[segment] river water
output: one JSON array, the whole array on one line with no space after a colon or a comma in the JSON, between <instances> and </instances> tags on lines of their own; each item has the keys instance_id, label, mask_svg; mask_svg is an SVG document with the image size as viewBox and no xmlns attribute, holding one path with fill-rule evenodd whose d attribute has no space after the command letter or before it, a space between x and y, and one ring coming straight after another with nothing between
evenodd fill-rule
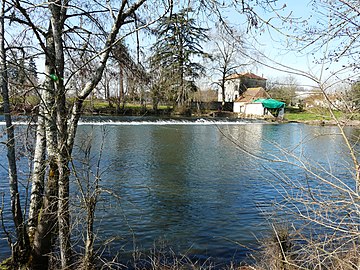
<instances>
[{"instance_id":1,"label":"river water","mask_svg":"<svg viewBox=\"0 0 360 270\"><path fill-rule=\"evenodd\" d=\"M89 117L82 120L78 130L76 145L74 152L74 164L80 180L72 182L72 203L75 240L81 246L81 229L84 224L79 183L85 188L87 178L92 185L98 166L99 186L102 190L97 208L95 229L97 234L96 245L105 257L110 258L118 254L126 259L134 250L146 253L153 247L169 247L175 252L200 260L210 258L219 264L245 260L251 249L259 247L257 241L270 233L268 215L273 209L273 202L281 199L277 185L281 175L295 179L302 179L305 171L290 163L297 164L301 161L330 168L336 173L345 175L350 178L345 169L349 161L345 154L347 150L336 127L320 127L293 123L279 124L256 121L192 119L155 119L151 118ZM4 215L6 224L10 224L9 202L6 172L6 153L2 148L0 162L1 191L4 197ZM3 232L0 233L0 260L10 254ZM27 174L26 163L22 158L21 174L23 187L26 187ZM83 169L85 148L90 149L89 160L91 170ZM348 128L347 135L358 135L358 129ZM18 129L24 128L20 122ZM279 214L279 219L287 218Z\"/></svg>"}]
</instances>

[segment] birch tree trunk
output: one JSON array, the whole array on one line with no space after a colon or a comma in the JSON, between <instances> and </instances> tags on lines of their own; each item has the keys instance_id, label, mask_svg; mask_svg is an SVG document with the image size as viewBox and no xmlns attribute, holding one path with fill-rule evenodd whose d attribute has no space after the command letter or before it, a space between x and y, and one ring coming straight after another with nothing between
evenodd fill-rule
<instances>
[{"instance_id":1,"label":"birch tree trunk","mask_svg":"<svg viewBox=\"0 0 360 270\"><path fill-rule=\"evenodd\" d=\"M44 123L46 138L46 146L49 170L48 172L46 188L43 204L43 208L39 217L36 231L34 237L32 256L33 256L32 265L32 269L48 269L49 263L49 258L48 256L52 248L52 243L54 232L57 226L58 192L58 180L59 176L57 160L57 136L56 115L55 92L55 85L50 76L47 76L44 83L43 96L42 102L44 103ZM55 62L55 54L53 32L50 24L48 31L46 41L46 49L45 70L46 74L54 74L55 70L54 64Z\"/></svg>"},{"instance_id":2,"label":"birch tree trunk","mask_svg":"<svg viewBox=\"0 0 360 270\"><path fill-rule=\"evenodd\" d=\"M46 166L45 162L46 150L46 138L44 123L45 125L44 116L44 109L43 104L40 104L37 122L35 147L34 158L33 172L32 177L32 184L30 202L29 211L28 226L29 234L30 238L33 238L38 222L40 211L42 207L44 188L44 181ZM41 90L40 97L43 100L43 95Z\"/></svg>"},{"instance_id":3,"label":"birch tree trunk","mask_svg":"<svg viewBox=\"0 0 360 270\"><path fill-rule=\"evenodd\" d=\"M30 247L29 240L26 230L26 227L24 223L18 187L18 179L16 162L15 143L15 133L12 122L8 86L8 81L6 57L5 46L5 33L4 26L5 22L4 18L5 14L5 2L2 1L0 17L0 81L3 100L4 115L6 124L7 142L6 142L9 173L9 182L11 201L11 209L16 232L16 242L12 244L12 259L14 263L25 263L28 259Z\"/></svg>"},{"instance_id":4,"label":"birch tree trunk","mask_svg":"<svg viewBox=\"0 0 360 270\"><path fill-rule=\"evenodd\" d=\"M41 215L39 216L38 225L34 237L32 253L31 269L46 270L49 268L49 256L52 249L53 238L54 232L56 228L57 214L57 204L58 194L57 177L58 179L57 165L54 159L49 160L49 173L47 178L47 182L43 205L43 209Z\"/></svg>"},{"instance_id":5,"label":"birch tree trunk","mask_svg":"<svg viewBox=\"0 0 360 270\"><path fill-rule=\"evenodd\" d=\"M51 110L46 112L45 124L46 140L49 169L47 179L46 190L44 198L43 207L40 215L39 215L37 228L34 236L32 269L48 269L49 260L48 256L52 248L53 237L56 233L57 223L58 197L59 197L58 185L59 173L57 161L57 151L56 144L57 146L56 125L56 118L54 114L54 100L51 94L46 94L47 108ZM51 81L47 83L48 88L45 91L51 91L51 86L53 84Z\"/></svg>"},{"instance_id":6,"label":"birch tree trunk","mask_svg":"<svg viewBox=\"0 0 360 270\"><path fill-rule=\"evenodd\" d=\"M67 7L69 0L62 1L60 0L52 0L49 6L52 15L51 20L51 24L54 40L54 44L55 74L57 78L55 85L55 99L56 103L57 149L56 153L57 159L57 166L59 175L58 184L59 191L58 208L58 217L59 235L61 265L64 270L69 266L71 259L70 228L69 195L69 169L68 165L70 158L67 143L67 138L68 134L67 129L66 93L63 80L64 74L64 66L65 62L64 58L63 37L63 29L66 16Z\"/></svg>"},{"instance_id":7,"label":"birch tree trunk","mask_svg":"<svg viewBox=\"0 0 360 270\"><path fill-rule=\"evenodd\" d=\"M52 250L52 244L55 238L54 233L58 229L58 236L62 269L68 268L71 261L70 226L69 197L69 163L84 100L90 95L101 79L112 47L116 40L117 35L126 18L142 5L147 0L140 0L131 6L127 8L127 1L123 1L113 26L106 40L103 51L99 55L100 61L93 75L77 97L72 111L68 114L66 108L66 93L63 80L64 72L64 64L63 31L68 1L52 0L49 5L51 16L49 28L46 37L46 48L45 71L47 75L44 85L43 103L44 113L44 126L45 130L47 163L49 168L42 209L39 213L37 228L34 235L32 269L49 269L49 255ZM93 242L93 237L89 237L90 241L87 245L90 261L92 256L91 246ZM90 219L89 228L91 232L94 211L91 207L89 215ZM41 147L40 138L37 147Z\"/></svg>"}]
</instances>

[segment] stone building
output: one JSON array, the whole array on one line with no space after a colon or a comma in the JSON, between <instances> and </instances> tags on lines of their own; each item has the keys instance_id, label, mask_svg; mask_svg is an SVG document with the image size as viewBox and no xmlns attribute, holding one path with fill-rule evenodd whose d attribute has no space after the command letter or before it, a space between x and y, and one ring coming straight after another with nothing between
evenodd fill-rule
<instances>
[{"instance_id":1,"label":"stone building","mask_svg":"<svg viewBox=\"0 0 360 270\"><path fill-rule=\"evenodd\" d=\"M249 88L254 88L261 87L266 90L266 79L264 78L249 72L245 73L242 73L229 75L225 78L226 82L225 83L225 102L232 102L238 99L241 95L243 93ZM222 103L222 92L219 88L218 95L218 101Z\"/></svg>"}]
</instances>

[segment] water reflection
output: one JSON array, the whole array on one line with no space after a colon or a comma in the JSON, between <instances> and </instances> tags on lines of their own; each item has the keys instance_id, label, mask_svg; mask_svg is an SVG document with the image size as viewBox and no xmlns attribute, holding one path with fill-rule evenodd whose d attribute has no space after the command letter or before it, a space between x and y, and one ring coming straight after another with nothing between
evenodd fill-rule
<instances>
[{"instance_id":1,"label":"water reflection","mask_svg":"<svg viewBox=\"0 0 360 270\"><path fill-rule=\"evenodd\" d=\"M107 138L106 151L107 163L110 168L103 183L122 197L119 207L108 210L107 215L99 211L98 216L102 216L102 230L104 235L111 236L115 232L124 239L113 243L113 250L123 246L130 250L134 247L133 238L138 248L149 249L158 239L165 239L175 250L201 257L205 255L225 260L244 258L246 249L236 244L251 245L256 242L255 236L267 232L267 223L262 211L271 208L271 204L279 195L274 189L280 179L272 172L276 171L299 182L306 175L296 166L291 166L291 162L319 163L323 166L340 162L339 155L345 150L341 138L336 134L337 130L332 127L314 127L298 124L279 125L249 124L245 125L154 125L116 126L110 128ZM268 159L288 161L290 163L269 162Z\"/></svg>"},{"instance_id":2,"label":"water reflection","mask_svg":"<svg viewBox=\"0 0 360 270\"><path fill-rule=\"evenodd\" d=\"M295 163L299 159L309 165L320 164L335 173L345 178L349 176L343 165L349 163L344 144L335 127L315 127L298 124L275 125L253 123L197 125L193 124L159 125L120 125L81 125L78 132L77 145L91 138L94 158L94 165L100 149L102 137L106 134L101 164L102 176L101 185L120 197L116 198L104 192L96 214L99 241L114 237L110 250L110 254L131 252L134 248L148 250L158 239L163 239L177 251L199 257L210 256L224 262L244 259L248 250L242 246L250 246L256 243L256 237L268 232L268 224L262 212L271 208L271 202L280 195L274 188L280 179L274 172L287 176L298 181L303 181L306 176L302 170L288 163L270 162L266 159L279 159ZM349 128L348 133L358 137L360 131ZM5 179L3 171L0 175Z\"/></svg>"}]
</instances>

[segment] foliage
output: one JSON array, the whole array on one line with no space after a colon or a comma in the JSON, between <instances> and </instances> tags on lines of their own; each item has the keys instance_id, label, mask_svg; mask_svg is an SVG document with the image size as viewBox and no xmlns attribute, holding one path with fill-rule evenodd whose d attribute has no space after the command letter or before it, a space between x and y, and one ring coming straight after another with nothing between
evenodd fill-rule
<instances>
[{"instance_id":1,"label":"foliage","mask_svg":"<svg viewBox=\"0 0 360 270\"><path fill-rule=\"evenodd\" d=\"M85 113L93 111L104 112L117 113L116 108L109 106L108 102L107 102L103 100L98 100L94 99L96 100L87 100L84 102L84 106L83 108ZM145 105L145 106L138 103L131 103L129 102L124 105L123 109L124 111L129 110L144 110L144 108L148 110L152 109L152 105L148 104ZM159 105L157 110L166 110L170 108L171 108L171 106L163 105Z\"/></svg>"},{"instance_id":2,"label":"foliage","mask_svg":"<svg viewBox=\"0 0 360 270\"><path fill-rule=\"evenodd\" d=\"M347 99L351 106L353 106L356 110L360 109L360 81L355 81L357 82L352 83L350 91L347 94Z\"/></svg>"},{"instance_id":3,"label":"foliage","mask_svg":"<svg viewBox=\"0 0 360 270\"><path fill-rule=\"evenodd\" d=\"M196 57L203 57L207 55L202 49L201 42L208 40L206 33L207 29L197 26L195 20L192 16L193 11L190 7L163 18L159 21L155 30L157 38L156 42L152 49L153 54L150 60L152 68L155 72L155 82L152 87L153 95L158 98L162 96L162 92L166 95L168 100L175 102L179 105L183 105L188 99L189 93L197 91L194 80L198 78L204 71L204 67L198 63Z\"/></svg>"},{"instance_id":4,"label":"foliage","mask_svg":"<svg viewBox=\"0 0 360 270\"><path fill-rule=\"evenodd\" d=\"M292 76L288 76L288 77L271 82L268 82L268 92L272 98L286 103L288 105L293 105L294 99L296 96L296 91L298 87L297 84L296 80Z\"/></svg>"},{"instance_id":5,"label":"foliage","mask_svg":"<svg viewBox=\"0 0 360 270\"><path fill-rule=\"evenodd\" d=\"M269 93L272 98L286 103L288 105L292 105L295 96L296 96L294 88L285 86L278 86L280 87L275 87L270 90Z\"/></svg>"},{"instance_id":6,"label":"foliage","mask_svg":"<svg viewBox=\"0 0 360 270\"><path fill-rule=\"evenodd\" d=\"M37 85L38 81L38 74L37 67L35 61L33 57L32 56L29 60L28 66L27 71L28 69L28 77L31 83L35 85Z\"/></svg>"}]
</instances>

